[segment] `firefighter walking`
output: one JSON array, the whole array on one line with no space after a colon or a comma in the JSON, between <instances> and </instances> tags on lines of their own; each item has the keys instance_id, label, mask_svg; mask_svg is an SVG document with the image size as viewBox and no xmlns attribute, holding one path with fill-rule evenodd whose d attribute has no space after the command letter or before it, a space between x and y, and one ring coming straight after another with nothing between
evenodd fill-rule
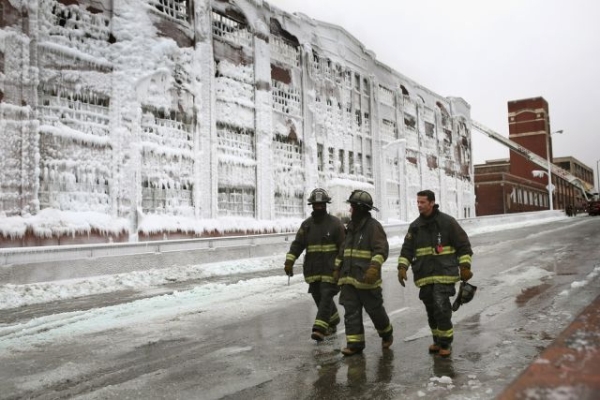
<instances>
[{"instance_id":1,"label":"firefighter walking","mask_svg":"<svg viewBox=\"0 0 600 400\"><path fill-rule=\"evenodd\" d=\"M322 341L326 336L335 332L340 320L337 308L333 299L339 291L333 276L335 259L345 239L345 229L343 224L338 218L327 213L327 203L331 203L331 198L325 189L317 188L311 192L307 203L312 205L313 210L310 217L303 221L291 245L284 264L284 270L288 277L293 275L293 265L303 251L306 251L303 267L304 280L310 285L308 291L311 295L318 309L312 328L311 338L317 341Z\"/></svg>"},{"instance_id":2,"label":"firefighter walking","mask_svg":"<svg viewBox=\"0 0 600 400\"><path fill-rule=\"evenodd\" d=\"M419 297L424 304L433 339L433 343L429 347L429 352L438 354L443 357L449 357L452 352L451 345L453 341L452 306L449 299L456 294L455 283L461 280L466 283L472 276L471 267L472 250L467 234L453 217L439 211L439 207L435 202L435 194L430 190L425 190L417 193L417 204L420 216L411 223L403 243L398 261L398 280L403 287L407 278L407 269L412 265L415 285L420 288Z\"/></svg>"},{"instance_id":3,"label":"firefighter walking","mask_svg":"<svg viewBox=\"0 0 600 400\"><path fill-rule=\"evenodd\" d=\"M345 329L347 345L342 351L342 355L349 356L361 353L365 347L365 332L363 322L363 308L370 317L379 335L382 339L382 348L387 349L393 344L393 329L383 304L381 272L382 265L388 257L389 247L386 235L381 224L371 216L370 210L378 211L373 205L372 197L368 192L360 190L354 190L347 201L350 205L351 219L347 227L345 244L336 261L336 270L335 275L341 288L339 303L345 308Z\"/></svg>"}]
</instances>

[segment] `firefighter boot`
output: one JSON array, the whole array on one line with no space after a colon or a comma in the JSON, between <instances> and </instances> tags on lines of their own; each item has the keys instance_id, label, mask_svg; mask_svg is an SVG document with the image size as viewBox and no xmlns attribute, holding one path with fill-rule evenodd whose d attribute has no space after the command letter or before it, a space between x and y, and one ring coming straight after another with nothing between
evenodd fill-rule
<instances>
[{"instance_id":1,"label":"firefighter boot","mask_svg":"<svg viewBox=\"0 0 600 400\"><path fill-rule=\"evenodd\" d=\"M449 345L445 346L443 346L439 349L439 353L438 353L441 357L446 358L450 356L452 352L452 347Z\"/></svg>"},{"instance_id":2,"label":"firefighter boot","mask_svg":"<svg viewBox=\"0 0 600 400\"><path fill-rule=\"evenodd\" d=\"M429 346L429 352L430 354L439 353L440 349L440 346L438 344L434 343Z\"/></svg>"},{"instance_id":3,"label":"firefighter boot","mask_svg":"<svg viewBox=\"0 0 600 400\"><path fill-rule=\"evenodd\" d=\"M382 349L389 349L393 343L393 336L389 335L391 336L389 336L382 338Z\"/></svg>"},{"instance_id":4,"label":"firefighter boot","mask_svg":"<svg viewBox=\"0 0 600 400\"><path fill-rule=\"evenodd\" d=\"M361 348L353 348L347 347L343 349L342 348L341 353L345 356L350 356L362 353L363 349Z\"/></svg>"},{"instance_id":5,"label":"firefighter boot","mask_svg":"<svg viewBox=\"0 0 600 400\"><path fill-rule=\"evenodd\" d=\"M320 342L324 340L325 335L321 332L317 330L313 330L311 335L311 339L316 340L314 341Z\"/></svg>"}]
</instances>

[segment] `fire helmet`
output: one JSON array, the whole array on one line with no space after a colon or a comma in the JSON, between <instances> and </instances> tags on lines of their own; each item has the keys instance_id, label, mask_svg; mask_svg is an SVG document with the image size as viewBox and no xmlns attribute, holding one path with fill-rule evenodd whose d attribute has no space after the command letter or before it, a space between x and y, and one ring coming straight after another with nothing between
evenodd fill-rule
<instances>
[{"instance_id":1,"label":"fire helmet","mask_svg":"<svg viewBox=\"0 0 600 400\"><path fill-rule=\"evenodd\" d=\"M474 297L477 287L466 282L462 281L460 285L459 291L455 300L452 306L453 311L457 311L461 305L470 302Z\"/></svg>"},{"instance_id":2,"label":"fire helmet","mask_svg":"<svg viewBox=\"0 0 600 400\"><path fill-rule=\"evenodd\" d=\"M376 207L373 206L373 201L371 196L368 192L361 190L354 190L351 194L346 203L348 203L364 207L369 210L374 209L372 210L379 211Z\"/></svg>"},{"instance_id":3,"label":"fire helmet","mask_svg":"<svg viewBox=\"0 0 600 400\"><path fill-rule=\"evenodd\" d=\"M308 204L321 203L331 203L331 198L326 190L325 190L321 188L317 188L312 191L309 196L308 200Z\"/></svg>"}]
</instances>

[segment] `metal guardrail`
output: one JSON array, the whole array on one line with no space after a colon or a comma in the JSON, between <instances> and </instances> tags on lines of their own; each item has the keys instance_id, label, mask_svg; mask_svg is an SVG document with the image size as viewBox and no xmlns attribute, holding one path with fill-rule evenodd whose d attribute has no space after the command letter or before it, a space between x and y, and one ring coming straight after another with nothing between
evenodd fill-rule
<instances>
[{"instance_id":1,"label":"metal guardrail","mask_svg":"<svg viewBox=\"0 0 600 400\"><path fill-rule=\"evenodd\" d=\"M77 278L160 268L176 265L190 265L281 254L283 258L295 236L295 231L286 233L175 240L168 240L128 243L54 246L0 249L0 284L12 283L19 284ZM542 211L536 212L490 216L465 219L459 221L469 235L481 226L511 224L518 221L547 219L563 215L561 211ZM389 238L397 237L403 238L408 228L408 222L383 225Z\"/></svg>"}]
</instances>

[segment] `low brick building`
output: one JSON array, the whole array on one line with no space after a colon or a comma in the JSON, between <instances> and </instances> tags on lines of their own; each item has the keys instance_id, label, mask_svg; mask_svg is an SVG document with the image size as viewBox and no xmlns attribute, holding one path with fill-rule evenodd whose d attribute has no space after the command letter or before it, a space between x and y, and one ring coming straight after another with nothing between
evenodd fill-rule
<instances>
[{"instance_id":1,"label":"low brick building","mask_svg":"<svg viewBox=\"0 0 600 400\"><path fill-rule=\"evenodd\" d=\"M477 216L542 210L551 208L548 193L548 176L545 170L534 163L522 154L511 149L509 159L493 160L474 166L474 177L476 200L476 212ZM552 151L552 132L550 127L548 103L541 97L512 101L508 102L509 122L509 139L541 157L553 160ZM569 204L582 209L585 201L580 190L563 178L553 173L552 182L554 187L553 196L553 209L565 209ZM593 179L593 170L578 161L578 166L573 167L578 174L572 172L571 165L567 171L579 178L586 184L593 186L589 179ZM533 170L544 171L541 177L534 177ZM563 169L563 157L560 164L553 163ZM568 161L576 160L568 156Z\"/></svg>"}]
</instances>

